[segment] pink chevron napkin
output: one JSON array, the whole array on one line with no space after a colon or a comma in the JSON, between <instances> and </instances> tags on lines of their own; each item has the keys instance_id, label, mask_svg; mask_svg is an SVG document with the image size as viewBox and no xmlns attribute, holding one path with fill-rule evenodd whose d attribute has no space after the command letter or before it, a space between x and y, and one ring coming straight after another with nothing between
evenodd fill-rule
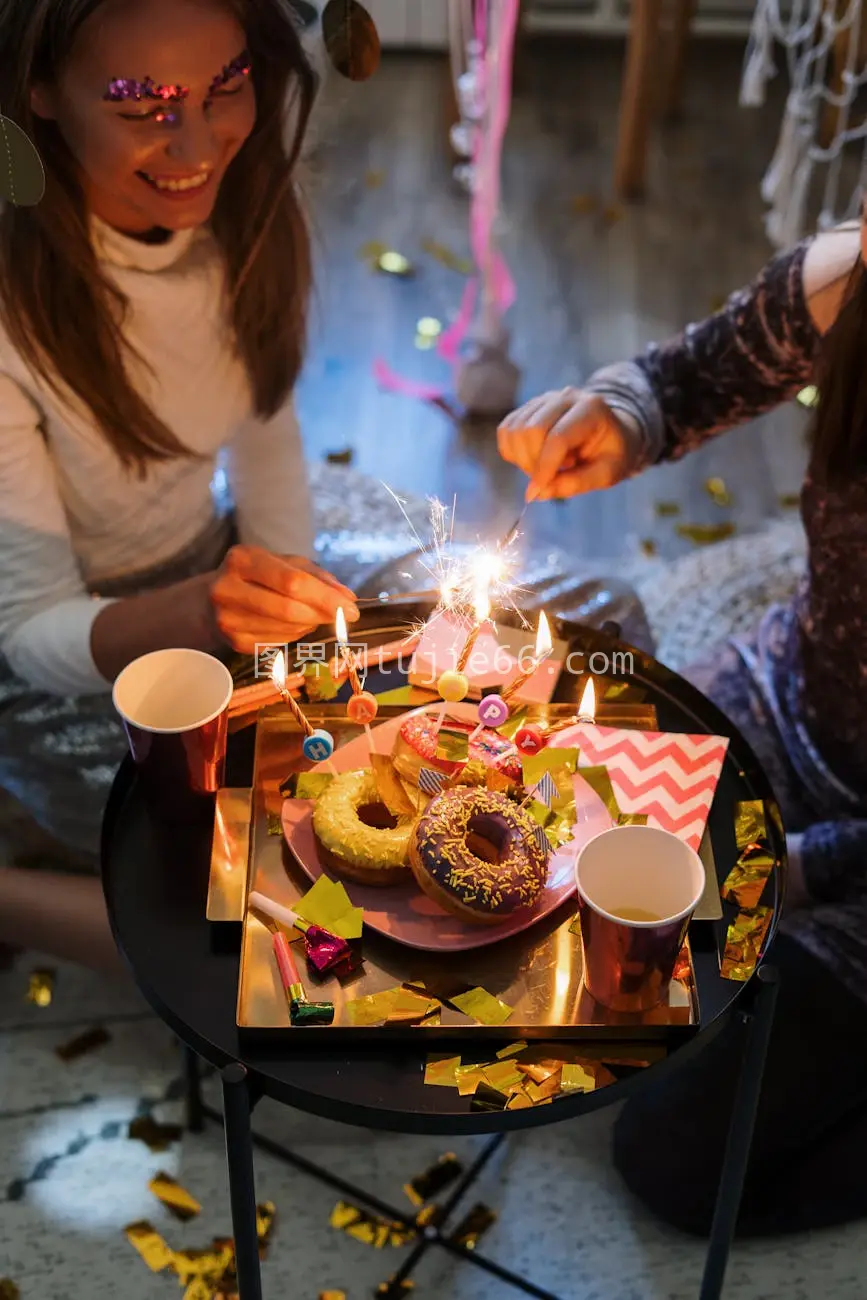
<instances>
[{"instance_id":1,"label":"pink chevron napkin","mask_svg":"<svg viewBox=\"0 0 867 1300\"><path fill-rule=\"evenodd\" d=\"M630 730L579 723L556 737L557 746L576 746L580 749L579 774L581 766L603 765L607 768L619 806L623 812L648 815L648 823L676 834L697 851L702 839L729 743L727 738L703 734L697 735Z\"/></svg>"}]
</instances>

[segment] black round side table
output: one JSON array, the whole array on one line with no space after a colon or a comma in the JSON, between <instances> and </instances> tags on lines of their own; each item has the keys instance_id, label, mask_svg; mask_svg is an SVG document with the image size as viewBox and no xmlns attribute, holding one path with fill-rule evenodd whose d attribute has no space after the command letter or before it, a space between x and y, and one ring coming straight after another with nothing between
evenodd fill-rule
<instances>
[{"instance_id":1,"label":"black round side table","mask_svg":"<svg viewBox=\"0 0 867 1300\"><path fill-rule=\"evenodd\" d=\"M414 1229L414 1218L252 1131L250 1114L263 1095L318 1115L369 1128L409 1133L494 1135L443 1205L439 1223L426 1226L394 1280L396 1296L425 1251L436 1245L488 1271L515 1288L544 1300L562 1300L487 1258L450 1241L443 1230L448 1217L509 1132L568 1120L618 1100L691 1057L735 1015L742 1023L744 1058L699 1300L719 1300L737 1218L775 1003L777 973L765 963L746 984L723 980L719 973L719 954L726 930L723 922L694 922L691 933L702 1016L701 1030L662 1061L598 1091L558 1098L553 1105L512 1111L476 1112L450 1089L428 1087L422 1082L427 1049L365 1042L348 1049L304 1044L242 1048L235 1020L238 973L238 951L216 951L205 915L211 840L209 827L173 828L169 836L150 819L129 758L118 771L105 815L102 850L103 885L115 938L144 997L184 1044L187 1067L188 1124L195 1131L208 1119L224 1123L240 1300L261 1300L253 1166L254 1145L284 1159L386 1218ZM708 823L721 876L734 860L733 807L741 799L763 799L768 813L768 831L778 863L772 882L775 927L781 907L785 865L785 843L771 787L749 748L725 717L688 683L642 655L641 682L656 705L661 729L727 735L731 743ZM252 729L230 738L226 785L247 786L252 781ZM204 1104L200 1088L199 1059L222 1072L223 1115Z\"/></svg>"}]
</instances>

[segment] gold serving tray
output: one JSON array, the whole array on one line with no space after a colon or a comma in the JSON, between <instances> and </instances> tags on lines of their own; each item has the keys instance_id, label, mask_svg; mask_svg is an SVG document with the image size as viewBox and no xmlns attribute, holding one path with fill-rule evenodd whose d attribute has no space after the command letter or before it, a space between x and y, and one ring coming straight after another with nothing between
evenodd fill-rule
<instances>
[{"instance_id":1,"label":"gold serving tray","mask_svg":"<svg viewBox=\"0 0 867 1300\"><path fill-rule=\"evenodd\" d=\"M617 1015L598 1006L584 991L582 955L573 901L512 939L476 950L438 954L412 949L365 929L363 969L345 983L329 977L320 985L303 970L309 998L325 998L335 1003L335 1023L326 1029L291 1027L285 998L273 957L271 933L253 912L236 912L238 896L236 874L247 877L244 898L254 889L291 908L312 884L294 860L278 827L282 801L280 787L293 770L306 770L299 728L285 708L277 706L260 714L257 731L247 872L244 868L243 792L223 792L223 831L216 836L210 895L215 917L243 922L236 1022L244 1035L285 1038L287 1029L294 1035L339 1035L342 1039L401 1038L422 1034L427 1038L483 1038L667 1039L680 1038L700 1023L694 976L672 985L668 1004L643 1015ZM440 1025L358 1027L347 1022L346 1003L405 982L422 980L436 997L480 985L513 1008L513 1014L503 1027L480 1026L444 1006ZM346 718L344 705L317 705L304 708L311 722L332 732L337 748L358 736L361 729ZM598 723L656 729L654 706L625 703L598 708ZM535 716L552 722L574 716L574 705L547 705L534 710ZM405 707L383 705L379 715L382 720L405 713ZM717 901L720 894L712 857L705 857Z\"/></svg>"}]
</instances>

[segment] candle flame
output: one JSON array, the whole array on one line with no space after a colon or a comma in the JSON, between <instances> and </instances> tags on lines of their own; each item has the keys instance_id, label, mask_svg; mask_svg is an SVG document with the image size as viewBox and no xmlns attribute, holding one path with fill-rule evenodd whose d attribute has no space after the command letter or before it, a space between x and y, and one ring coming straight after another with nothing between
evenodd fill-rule
<instances>
[{"instance_id":1,"label":"candle flame","mask_svg":"<svg viewBox=\"0 0 867 1300\"><path fill-rule=\"evenodd\" d=\"M284 652L279 651L276 656L272 668L272 680L280 691L285 687L286 676Z\"/></svg>"},{"instance_id":2,"label":"candle flame","mask_svg":"<svg viewBox=\"0 0 867 1300\"><path fill-rule=\"evenodd\" d=\"M586 719L592 721L595 719L596 707L595 688L593 678L589 678L582 694L578 712L581 719Z\"/></svg>"},{"instance_id":3,"label":"candle flame","mask_svg":"<svg viewBox=\"0 0 867 1300\"><path fill-rule=\"evenodd\" d=\"M553 645L549 624L546 615L544 611L540 611L537 633L535 653L535 657L537 661L541 661L545 659L552 653Z\"/></svg>"},{"instance_id":4,"label":"candle flame","mask_svg":"<svg viewBox=\"0 0 867 1300\"><path fill-rule=\"evenodd\" d=\"M348 641L347 625L344 612L342 607L338 607L336 614L335 625L335 629L336 639L340 646L345 646Z\"/></svg>"}]
</instances>

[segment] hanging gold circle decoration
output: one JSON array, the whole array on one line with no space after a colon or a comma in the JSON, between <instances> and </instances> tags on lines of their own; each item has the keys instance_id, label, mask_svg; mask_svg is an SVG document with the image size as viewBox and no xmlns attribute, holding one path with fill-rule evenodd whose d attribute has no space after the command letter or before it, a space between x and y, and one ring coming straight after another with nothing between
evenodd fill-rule
<instances>
[{"instance_id":1,"label":"hanging gold circle decoration","mask_svg":"<svg viewBox=\"0 0 867 1300\"><path fill-rule=\"evenodd\" d=\"M27 134L9 118L0 115L0 198L17 206L34 206L40 202L45 192L45 175L41 159L35 146Z\"/></svg>"},{"instance_id":2,"label":"hanging gold circle decoration","mask_svg":"<svg viewBox=\"0 0 867 1300\"><path fill-rule=\"evenodd\" d=\"M381 55L381 46L378 32L374 21L359 0L328 0L322 16L322 25L324 44L332 65L339 74L352 81L363 81L369 79L378 68Z\"/></svg>"}]
</instances>

